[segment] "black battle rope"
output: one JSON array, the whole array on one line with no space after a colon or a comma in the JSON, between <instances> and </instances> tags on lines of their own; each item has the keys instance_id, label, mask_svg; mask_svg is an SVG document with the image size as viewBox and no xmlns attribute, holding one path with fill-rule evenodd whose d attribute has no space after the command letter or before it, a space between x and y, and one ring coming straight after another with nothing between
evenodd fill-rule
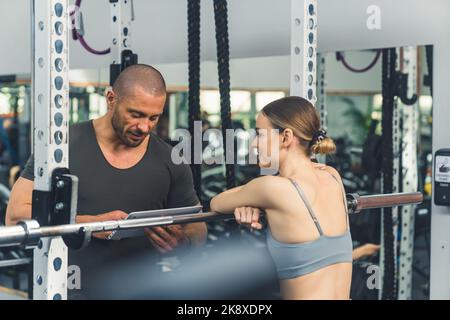
<instances>
[{"instance_id":1,"label":"black battle rope","mask_svg":"<svg viewBox=\"0 0 450 320\"><path fill-rule=\"evenodd\" d=\"M232 129L230 102L230 82L229 59L228 19L227 12L227 0L214 0L215 33L216 37L219 83L221 115L224 155L226 161L228 155L228 159L233 159L233 163L225 163L227 189L233 188L235 185L234 149L234 142L231 149L226 147L226 129Z\"/></svg>"},{"instance_id":2,"label":"black battle rope","mask_svg":"<svg viewBox=\"0 0 450 320\"><path fill-rule=\"evenodd\" d=\"M432 97L433 95L433 45L428 45L425 47L426 53L426 59L428 71L427 80L427 84L428 84L430 88L430 93Z\"/></svg>"},{"instance_id":3,"label":"black battle rope","mask_svg":"<svg viewBox=\"0 0 450 320\"><path fill-rule=\"evenodd\" d=\"M382 58L382 94L383 98L382 107L382 146L383 162L382 166L383 180L383 193L393 193L393 123L394 101L395 92L394 91L396 59L396 51L394 47L393 49L383 49ZM396 262L394 242L392 207L383 208L383 229L384 251L384 273L382 291L382 300L393 300L397 298L396 269Z\"/></svg>"},{"instance_id":4,"label":"black battle rope","mask_svg":"<svg viewBox=\"0 0 450 320\"><path fill-rule=\"evenodd\" d=\"M188 73L189 89L188 93L189 123L189 130L191 138L191 168L193 176L194 186L198 196L201 197L201 163L195 165L194 132L194 121L200 121L200 105L199 101L200 95L200 0L187 0L188 12Z\"/></svg>"}]
</instances>

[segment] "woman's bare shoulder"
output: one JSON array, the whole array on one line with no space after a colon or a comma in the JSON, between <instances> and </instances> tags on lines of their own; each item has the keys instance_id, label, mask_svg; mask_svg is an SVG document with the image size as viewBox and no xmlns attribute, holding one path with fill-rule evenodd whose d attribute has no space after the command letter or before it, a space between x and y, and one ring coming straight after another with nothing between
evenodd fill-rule
<instances>
[{"instance_id":1,"label":"woman's bare shoulder","mask_svg":"<svg viewBox=\"0 0 450 320\"><path fill-rule=\"evenodd\" d=\"M280 197L280 195L284 195L290 186L290 183L288 179L283 177L277 176L262 176L252 180L249 184L252 184L251 189L258 193L260 197L262 197L272 203L277 202Z\"/></svg>"},{"instance_id":2,"label":"woman's bare shoulder","mask_svg":"<svg viewBox=\"0 0 450 320\"><path fill-rule=\"evenodd\" d=\"M324 165L319 165L321 166L316 166L316 168L326 171L336 178L340 183L341 181L341 177L338 171L334 168L330 166Z\"/></svg>"},{"instance_id":3,"label":"woman's bare shoulder","mask_svg":"<svg viewBox=\"0 0 450 320\"><path fill-rule=\"evenodd\" d=\"M261 176L256 178L251 181L253 183L258 184L258 186L266 188L267 187L274 188L279 187L285 184L289 180L285 178L278 176L271 176L267 175L269 176Z\"/></svg>"}]
</instances>

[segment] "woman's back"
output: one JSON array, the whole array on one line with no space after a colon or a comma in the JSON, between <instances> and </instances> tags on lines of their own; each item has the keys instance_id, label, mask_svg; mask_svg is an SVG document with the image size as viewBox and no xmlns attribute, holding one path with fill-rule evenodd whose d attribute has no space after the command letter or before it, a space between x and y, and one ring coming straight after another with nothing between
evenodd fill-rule
<instances>
[{"instance_id":1,"label":"woman's back","mask_svg":"<svg viewBox=\"0 0 450 320\"><path fill-rule=\"evenodd\" d=\"M322 167L288 179L278 177L277 184L277 204L275 209L266 209L270 228L268 234L268 246L276 263L281 281L282 293L285 298L299 299L310 298L337 299L348 298L351 276L351 257L352 247L348 224L343 188L337 174L334 169L327 167ZM311 285L315 290L310 290Z\"/></svg>"},{"instance_id":2,"label":"woman's back","mask_svg":"<svg viewBox=\"0 0 450 320\"><path fill-rule=\"evenodd\" d=\"M290 178L297 183L303 192L306 199L309 203L323 231L324 235L331 236L335 236L342 235L347 229L347 215L345 207L346 203L342 186L336 171L329 167L318 167L312 172L299 177L294 176ZM272 233L276 239L282 242L291 243L307 242L312 241L318 238L319 234L318 230L307 208L304 200L300 197L298 192L292 182L287 178L276 177L277 203L276 208L267 210Z\"/></svg>"}]
</instances>

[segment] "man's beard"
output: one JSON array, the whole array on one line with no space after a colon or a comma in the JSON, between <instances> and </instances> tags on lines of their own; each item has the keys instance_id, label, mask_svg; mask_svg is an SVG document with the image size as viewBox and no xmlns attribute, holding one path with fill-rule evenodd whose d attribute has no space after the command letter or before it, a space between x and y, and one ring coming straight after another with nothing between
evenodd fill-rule
<instances>
[{"instance_id":1,"label":"man's beard","mask_svg":"<svg viewBox=\"0 0 450 320\"><path fill-rule=\"evenodd\" d=\"M124 144L128 147L137 147L146 139L142 139L138 141L133 141L129 140L126 136L127 132L124 131L124 126L117 112L114 112L111 121L112 126L116 134L119 138L123 144ZM140 132L136 132L132 131L134 132L129 132L137 135L141 135L144 133Z\"/></svg>"}]
</instances>

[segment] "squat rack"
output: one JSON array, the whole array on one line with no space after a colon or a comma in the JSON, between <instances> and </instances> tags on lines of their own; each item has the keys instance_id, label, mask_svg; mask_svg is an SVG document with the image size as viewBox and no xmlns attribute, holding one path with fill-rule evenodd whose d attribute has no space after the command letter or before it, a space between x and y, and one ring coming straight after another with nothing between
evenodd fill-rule
<instances>
[{"instance_id":1,"label":"squat rack","mask_svg":"<svg viewBox=\"0 0 450 320\"><path fill-rule=\"evenodd\" d=\"M68 52L68 34L69 30L68 0L32 0L32 86L34 115L33 130L35 165L35 189L33 193L33 220L20 222L17 226L0 228L0 244L5 245L25 245L34 247L33 257L33 299L67 299L67 248L66 243L80 247L88 242L91 233L124 229L231 218L232 217L211 212L189 215L152 218L133 221L112 221L84 224L75 224L77 189L77 178L70 174L68 159L68 126L69 92L68 73L69 69ZM306 97L315 104L316 95L317 0L292 0L292 11L291 94ZM348 195L349 210L356 212L364 208L379 207L422 202L422 195L418 193L359 197L359 195ZM111 1L110 3L121 6L126 4L126 0ZM117 62L117 54L113 59ZM73 238L74 234L80 237ZM123 28L117 32L123 32Z\"/></svg>"}]
</instances>

